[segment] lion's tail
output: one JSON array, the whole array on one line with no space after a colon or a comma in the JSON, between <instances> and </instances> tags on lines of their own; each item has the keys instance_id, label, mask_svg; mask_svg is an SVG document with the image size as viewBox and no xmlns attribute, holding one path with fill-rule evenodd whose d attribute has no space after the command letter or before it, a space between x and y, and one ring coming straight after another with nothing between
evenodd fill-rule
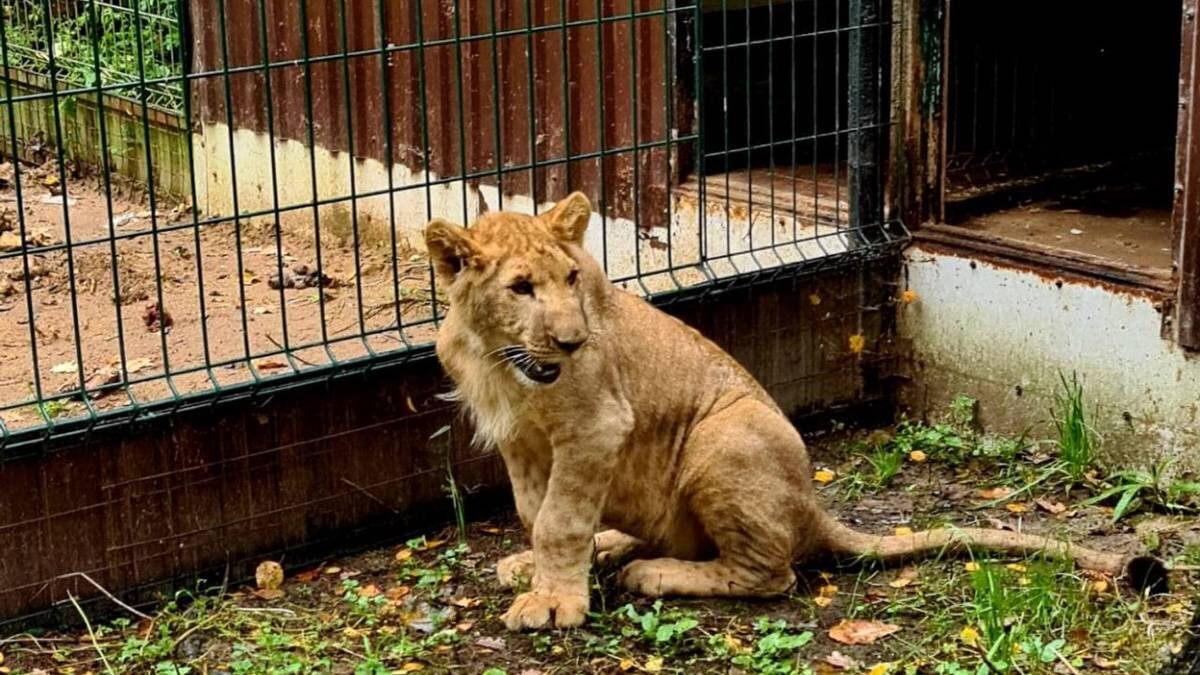
<instances>
[{"instance_id":1,"label":"lion's tail","mask_svg":"<svg viewBox=\"0 0 1200 675\"><path fill-rule=\"evenodd\" d=\"M961 554L973 550L985 550L1023 555L1040 553L1055 558L1072 560L1081 568L1098 571L1120 578L1138 590L1149 590L1154 593L1167 591L1167 570L1163 562L1152 556L1104 552L1048 537L995 529L949 527L899 535L872 535L853 530L826 513L822 524L827 548L831 553L883 560L905 559L937 553Z\"/></svg>"}]
</instances>

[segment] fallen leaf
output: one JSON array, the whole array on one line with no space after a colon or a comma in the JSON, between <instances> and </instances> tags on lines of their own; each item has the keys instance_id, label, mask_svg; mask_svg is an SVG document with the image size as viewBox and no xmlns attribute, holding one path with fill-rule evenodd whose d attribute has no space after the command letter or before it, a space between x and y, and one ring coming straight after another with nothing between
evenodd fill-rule
<instances>
[{"instance_id":1,"label":"fallen leaf","mask_svg":"<svg viewBox=\"0 0 1200 675\"><path fill-rule=\"evenodd\" d=\"M979 496L985 499L991 500L998 499L1002 499L1007 497L1013 493L1013 488L1005 486L999 486L994 488L979 490Z\"/></svg>"},{"instance_id":2,"label":"fallen leaf","mask_svg":"<svg viewBox=\"0 0 1200 675\"><path fill-rule=\"evenodd\" d=\"M367 598L369 599L380 596L381 592L378 586L374 584L369 584L359 588L357 592L360 597Z\"/></svg>"},{"instance_id":3,"label":"fallen leaf","mask_svg":"<svg viewBox=\"0 0 1200 675\"><path fill-rule=\"evenodd\" d=\"M909 586L916 580L918 573L916 568L910 567L903 568L897 577L887 584L893 588L903 588Z\"/></svg>"},{"instance_id":4,"label":"fallen leaf","mask_svg":"<svg viewBox=\"0 0 1200 675\"><path fill-rule=\"evenodd\" d=\"M490 535L499 535L503 534L503 529L496 527L488 526L486 527L482 527L481 530L483 532Z\"/></svg>"},{"instance_id":5,"label":"fallen leaf","mask_svg":"<svg viewBox=\"0 0 1200 675\"><path fill-rule=\"evenodd\" d=\"M915 450L909 453L910 460L917 463L922 463L926 461L927 457L926 453L920 450Z\"/></svg>"},{"instance_id":6,"label":"fallen leaf","mask_svg":"<svg viewBox=\"0 0 1200 675\"><path fill-rule=\"evenodd\" d=\"M445 540L426 540L421 550L429 551L438 548L442 546L446 543Z\"/></svg>"},{"instance_id":7,"label":"fallen leaf","mask_svg":"<svg viewBox=\"0 0 1200 675\"><path fill-rule=\"evenodd\" d=\"M823 661L827 664L835 668L848 670L853 669L857 669L859 665L857 661L851 657L844 655L836 650L824 657Z\"/></svg>"},{"instance_id":8,"label":"fallen leaf","mask_svg":"<svg viewBox=\"0 0 1200 675\"><path fill-rule=\"evenodd\" d=\"M884 663L879 663L868 670L868 675L886 675L891 669L891 663L883 662Z\"/></svg>"},{"instance_id":9,"label":"fallen leaf","mask_svg":"<svg viewBox=\"0 0 1200 675\"><path fill-rule=\"evenodd\" d=\"M964 564L964 569L968 572L978 572L981 568L978 562L971 561Z\"/></svg>"},{"instance_id":10,"label":"fallen leaf","mask_svg":"<svg viewBox=\"0 0 1200 675\"><path fill-rule=\"evenodd\" d=\"M828 597L822 597L818 596L813 598L814 604L822 608L829 607L832 603L832 599Z\"/></svg>"},{"instance_id":11,"label":"fallen leaf","mask_svg":"<svg viewBox=\"0 0 1200 675\"><path fill-rule=\"evenodd\" d=\"M891 635L901 630L899 625L863 620L843 620L828 631L829 637L837 642L848 645L855 645L874 644L877 640Z\"/></svg>"},{"instance_id":12,"label":"fallen leaf","mask_svg":"<svg viewBox=\"0 0 1200 675\"><path fill-rule=\"evenodd\" d=\"M482 648L494 651L505 651L507 647L506 639L499 637L492 637L484 636L475 640L474 644Z\"/></svg>"},{"instance_id":13,"label":"fallen leaf","mask_svg":"<svg viewBox=\"0 0 1200 675\"><path fill-rule=\"evenodd\" d=\"M1029 508L1027 504L1018 502L1011 502L1006 504L1006 509L1013 513L1024 513L1028 512Z\"/></svg>"},{"instance_id":14,"label":"fallen leaf","mask_svg":"<svg viewBox=\"0 0 1200 675\"><path fill-rule=\"evenodd\" d=\"M287 368L287 364L280 360L271 359L260 361L255 365L261 370L271 370Z\"/></svg>"},{"instance_id":15,"label":"fallen leaf","mask_svg":"<svg viewBox=\"0 0 1200 675\"><path fill-rule=\"evenodd\" d=\"M1034 500L1038 506L1049 513L1056 515L1063 513L1067 510L1066 506L1060 502L1052 502L1045 499L1039 498Z\"/></svg>"},{"instance_id":16,"label":"fallen leaf","mask_svg":"<svg viewBox=\"0 0 1200 675\"><path fill-rule=\"evenodd\" d=\"M410 586L401 585L388 589L385 593L385 597L393 601L397 601L409 595L411 591Z\"/></svg>"},{"instance_id":17,"label":"fallen leaf","mask_svg":"<svg viewBox=\"0 0 1200 675\"><path fill-rule=\"evenodd\" d=\"M619 670L625 672L631 670L635 665L634 661L629 658L622 658L618 665Z\"/></svg>"},{"instance_id":18,"label":"fallen leaf","mask_svg":"<svg viewBox=\"0 0 1200 675\"><path fill-rule=\"evenodd\" d=\"M1103 593L1107 591L1109 586L1107 580L1100 579L1092 582L1091 587L1094 592L1099 593Z\"/></svg>"},{"instance_id":19,"label":"fallen leaf","mask_svg":"<svg viewBox=\"0 0 1200 675\"><path fill-rule=\"evenodd\" d=\"M852 354L860 354L864 351L866 344L866 339L864 335L860 334L854 334L849 337L849 349Z\"/></svg>"},{"instance_id":20,"label":"fallen leaf","mask_svg":"<svg viewBox=\"0 0 1200 675\"><path fill-rule=\"evenodd\" d=\"M51 368L51 372L57 374L69 374L78 372L78 364L72 360L67 362L63 362L55 365Z\"/></svg>"},{"instance_id":21,"label":"fallen leaf","mask_svg":"<svg viewBox=\"0 0 1200 675\"><path fill-rule=\"evenodd\" d=\"M424 664L417 662L410 661L402 665L399 672L407 673L423 671L425 667Z\"/></svg>"},{"instance_id":22,"label":"fallen leaf","mask_svg":"<svg viewBox=\"0 0 1200 675\"><path fill-rule=\"evenodd\" d=\"M1097 656L1093 658L1092 663L1097 667L1104 670L1109 670L1116 669L1120 665L1118 661L1113 661L1101 656Z\"/></svg>"},{"instance_id":23,"label":"fallen leaf","mask_svg":"<svg viewBox=\"0 0 1200 675\"><path fill-rule=\"evenodd\" d=\"M126 367L127 371L132 374L136 373L151 367L154 363L153 359L147 358L136 358L138 359L133 359L127 362Z\"/></svg>"},{"instance_id":24,"label":"fallen leaf","mask_svg":"<svg viewBox=\"0 0 1200 675\"><path fill-rule=\"evenodd\" d=\"M280 589L259 589L252 591L252 595L266 601L276 600L285 596L285 592Z\"/></svg>"},{"instance_id":25,"label":"fallen leaf","mask_svg":"<svg viewBox=\"0 0 1200 675\"><path fill-rule=\"evenodd\" d=\"M474 621L463 621L456 624L455 628L460 632L464 633L468 632L472 629L474 625Z\"/></svg>"},{"instance_id":26,"label":"fallen leaf","mask_svg":"<svg viewBox=\"0 0 1200 675\"><path fill-rule=\"evenodd\" d=\"M294 581L305 583L309 583L316 580L320 575L320 569L313 569L300 572L293 576Z\"/></svg>"},{"instance_id":27,"label":"fallen leaf","mask_svg":"<svg viewBox=\"0 0 1200 675\"><path fill-rule=\"evenodd\" d=\"M335 575L339 574L342 570L340 567L332 566L324 569L324 574L329 575Z\"/></svg>"},{"instance_id":28,"label":"fallen leaf","mask_svg":"<svg viewBox=\"0 0 1200 675\"><path fill-rule=\"evenodd\" d=\"M472 598L463 597L459 598L455 598L450 601L450 604L460 608L471 608L480 605L482 601L477 598Z\"/></svg>"},{"instance_id":29,"label":"fallen leaf","mask_svg":"<svg viewBox=\"0 0 1200 675\"><path fill-rule=\"evenodd\" d=\"M274 561L264 561L258 565L256 569L255 578L257 587L261 590L275 590L280 588L284 580L284 573L283 569L279 563Z\"/></svg>"},{"instance_id":30,"label":"fallen leaf","mask_svg":"<svg viewBox=\"0 0 1200 675\"><path fill-rule=\"evenodd\" d=\"M660 656L654 656L647 660L644 666L644 671L653 673L662 672L664 665L664 659Z\"/></svg>"},{"instance_id":31,"label":"fallen leaf","mask_svg":"<svg viewBox=\"0 0 1200 675\"><path fill-rule=\"evenodd\" d=\"M1006 565L1006 568L1012 571L1022 573L1026 572L1027 570L1026 566L1016 563L1011 563Z\"/></svg>"},{"instance_id":32,"label":"fallen leaf","mask_svg":"<svg viewBox=\"0 0 1200 675\"><path fill-rule=\"evenodd\" d=\"M810 302L813 306L817 306L821 304L822 300L821 296L815 292L809 295L808 298Z\"/></svg>"},{"instance_id":33,"label":"fallen leaf","mask_svg":"<svg viewBox=\"0 0 1200 675\"><path fill-rule=\"evenodd\" d=\"M966 644L972 646L977 646L980 635L975 628L968 626L960 631L959 638Z\"/></svg>"},{"instance_id":34,"label":"fallen leaf","mask_svg":"<svg viewBox=\"0 0 1200 675\"><path fill-rule=\"evenodd\" d=\"M408 548L403 548L398 551L395 555L395 561L399 563L405 562L411 559L413 555L413 551Z\"/></svg>"},{"instance_id":35,"label":"fallen leaf","mask_svg":"<svg viewBox=\"0 0 1200 675\"><path fill-rule=\"evenodd\" d=\"M9 252L18 250L24 247L20 236L10 231L6 231L0 234L0 252Z\"/></svg>"},{"instance_id":36,"label":"fallen leaf","mask_svg":"<svg viewBox=\"0 0 1200 675\"><path fill-rule=\"evenodd\" d=\"M835 597L839 590L838 586L831 584L827 584L819 588L819 593L818 593L820 597Z\"/></svg>"},{"instance_id":37,"label":"fallen leaf","mask_svg":"<svg viewBox=\"0 0 1200 675\"><path fill-rule=\"evenodd\" d=\"M914 534L914 531L910 528L906 526L895 527L894 534L897 536L909 536Z\"/></svg>"},{"instance_id":38,"label":"fallen leaf","mask_svg":"<svg viewBox=\"0 0 1200 675\"><path fill-rule=\"evenodd\" d=\"M826 485L835 479L836 475L833 471L822 469L815 472L813 479L815 481Z\"/></svg>"}]
</instances>

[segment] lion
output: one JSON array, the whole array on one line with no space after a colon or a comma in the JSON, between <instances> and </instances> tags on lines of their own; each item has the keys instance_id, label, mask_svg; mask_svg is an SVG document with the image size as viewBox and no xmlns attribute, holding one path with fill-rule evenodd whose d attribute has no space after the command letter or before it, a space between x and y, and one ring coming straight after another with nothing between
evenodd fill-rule
<instances>
[{"instance_id":1,"label":"lion","mask_svg":"<svg viewBox=\"0 0 1200 675\"><path fill-rule=\"evenodd\" d=\"M582 244L593 211L586 196L575 192L539 216L497 211L481 215L469 230L436 218L424 230L428 251L450 306L437 335L436 352L474 426L477 442L497 448L507 468L518 515L532 543L531 549L500 561L496 569L502 585L513 586L521 576L530 581L502 618L510 630L581 626L589 609L589 575L593 562L630 558L617 577L624 588L644 596L770 596L788 592L796 582L792 564L828 555L867 556L885 560L971 546L1072 558L1082 567L1149 578L1166 573L1155 559L1101 552L1048 538L998 530L946 528L898 536L870 535L846 527L822 509L812 486L810 461L801 436L768 394L742 366L699 332L613 284Z\"/></svg>"}]
</instances>

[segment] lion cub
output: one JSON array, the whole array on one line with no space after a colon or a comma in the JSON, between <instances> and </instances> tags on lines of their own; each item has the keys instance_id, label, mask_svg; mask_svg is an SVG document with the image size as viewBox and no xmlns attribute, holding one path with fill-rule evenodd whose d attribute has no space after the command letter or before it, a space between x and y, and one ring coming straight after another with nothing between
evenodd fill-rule
<instances>
[{"instance_id":1,"label":"lion cub","mask_svg":"<svg viewBox=\"0 0 1200 675\"><path fill-rule=\"evenodd\" d=\"M698 332L613 285L581 244L592 213L587 197L576 192L539 217L505 212L483 214L470 230L436 219L424 230L428 249L451 306L438 335L437 352L474 424L479 442L498 447L507 467L519 515L532 540L532 550L503 560L497 567L502 582L510 585L518 574L529 574L532 589L519 595L503 618L510 629L580 626L589 608L589 572L593 559L637 551L638 557L622 569L620 584L645 595L760 596L786 592L794 583L793 560L831 553L892 557L971 544L1013 550L1046 550L1113 573L1123 571L1127 558L1017 533L967 529L939 530L886 538L854 532L826 515L815 498L808 455L800 436L765 391L738 363Z\"/></svg>"}]
</instances>

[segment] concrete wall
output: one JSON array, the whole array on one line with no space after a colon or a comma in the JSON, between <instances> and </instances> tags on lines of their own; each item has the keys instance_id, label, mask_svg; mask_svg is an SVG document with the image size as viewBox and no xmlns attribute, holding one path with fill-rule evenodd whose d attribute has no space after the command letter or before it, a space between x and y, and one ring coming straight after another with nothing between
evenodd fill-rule
<instances>
[{"instance_id":1,"label":"concrete wall","mask_svg":"<svg viewBox=\"0 0 1200 675\"><path fill-rule=\"evenodd\" d=\"M916 292L918 300L900 310L899 333L911 346L912 379L903 396L903 403L919 416L941 409L957 393L979 398L981 421L989 430L1017 434L1031 428L1034 439L1053 436L1050 412L1061 372L1079 374L1097 431L1103 436L1102 458L1111 465L1149 465L1170 460L1175 471L1200 470L1200 355L1188 354L1162 336L1161 299L1152 294L1066 279L917 245L906 251L905 269L908 288Z\"/></svg>"}]
</instances>

